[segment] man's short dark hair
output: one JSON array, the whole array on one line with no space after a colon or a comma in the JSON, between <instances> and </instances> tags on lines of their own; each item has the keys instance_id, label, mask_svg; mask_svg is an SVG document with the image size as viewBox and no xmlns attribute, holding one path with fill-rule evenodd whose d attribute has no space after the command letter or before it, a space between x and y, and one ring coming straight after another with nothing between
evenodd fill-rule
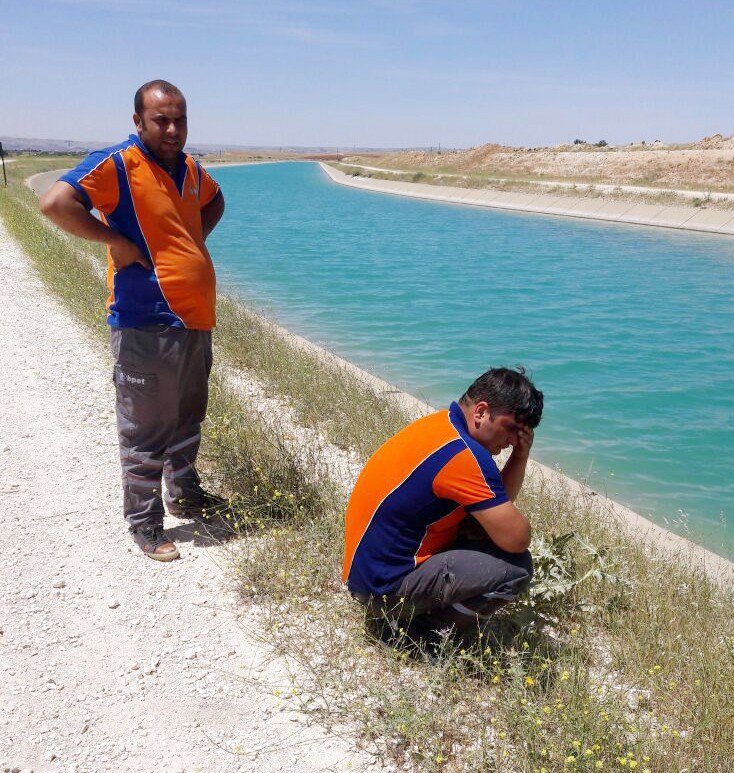
<instances>
[{"instance_id":1,"label":"man's short dark hair","mask_svg":"<svg viewBox=\"0 0 734 773\"><path fill-rule=\"evenodd\" d=\"M185 100L185 97L179 88L167 81L158 79L144 83L136 92L134 98L134 110L137 115L141 115L144 108L144 97L147 92L151 90L157 90L168 96L175 96Z\"/></svg>"},{"instance_id":2,"label":"man's short dark hair","mask_svg":"<svg viewBox=\"0 0 734 773\"><path fill-rule=\"evenodd\" d=\"M463 405L472 405L483 401L487 403L493 411L514 416L516 421L532 428L537 427L541 419L543 407L543 393L535 388L531 380L525 376L525 368L519 367L515 369L505 368L496 368L490 369L476 379L459 400Z\"/></svg>"}]
</instances>

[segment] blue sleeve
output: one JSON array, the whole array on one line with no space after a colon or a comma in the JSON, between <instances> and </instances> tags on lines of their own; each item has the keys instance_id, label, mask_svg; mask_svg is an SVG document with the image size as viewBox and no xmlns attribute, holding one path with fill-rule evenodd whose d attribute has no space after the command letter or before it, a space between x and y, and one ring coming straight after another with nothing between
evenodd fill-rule
<instances>
[{"instance_id":1,"label":"blue sleeve","mask_svg":"<svg viewBox=\"0 0 734 773\"><path fill-rule=\"evenodd\" d=\"M478 450L472 449L486 483L495 496L482 501L477 502L464 508L471 513L491 508L505 503L509 501L499 469L493 458L489 452L482 448L480 454Z\"/></svg>"}]
</instances>

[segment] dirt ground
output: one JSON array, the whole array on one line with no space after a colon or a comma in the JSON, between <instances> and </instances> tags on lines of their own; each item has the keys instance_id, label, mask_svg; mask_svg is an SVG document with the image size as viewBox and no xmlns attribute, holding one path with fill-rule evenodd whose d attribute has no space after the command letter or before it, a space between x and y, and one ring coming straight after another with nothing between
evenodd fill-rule
<instances>
[{"instance_id":1,"label":"dirt ground","mask_svg":"<svg viewBox=\"0 0 734 773\"><path fill-rule=\"evenodd\" d=\"M567 145L548 148L513 148L492 144L461 151L410 151L370 157L368 163L387 168L484 175L496 177L553 180L719 191L734 191L734 139L715 135L689 145L667 145L657 142L651 145L639 144L600 148L589 144Z\"/></svg>"},{"instance_id":2,"label":"dirt ground","mask_svg":"<svg viewBox=\"0 0 734 773\"><path fill-rule=\"evenodd\" d=\"M356 751L356 741L319 729L294 703L288 673L263 640L255 608L242 607L228 572L223 548L200 534L192 522L167 519L168 534L178 542L183 559L165 565L148 560L131 542L121 514L119 467L110 358L48 293L30 267L30 262L0 223L0 325L4 333L0 355L0 500L3 506L0 575L0 771L95 773L99 771L260 773L364 770L376 761Z\"/></svg>"}]
</instances>

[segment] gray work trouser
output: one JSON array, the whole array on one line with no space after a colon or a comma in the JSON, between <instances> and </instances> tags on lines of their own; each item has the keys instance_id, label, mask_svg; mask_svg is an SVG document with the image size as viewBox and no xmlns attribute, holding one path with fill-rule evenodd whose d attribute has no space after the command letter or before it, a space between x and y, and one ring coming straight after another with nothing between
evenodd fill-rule
<instances>
[{"instance_id":1,"label":"gray work trouser","mask_svg":"<svg viewBox=\"0 0 734 773\"><path fill-rule=\"evenodd\" d=\"M122 472L124 516L132 528L162 525L164 513L161 480L165 480L167 502L182 499L194 503L201 498L200 480L194 466L200 443L200 426L205 417L208 397L208 379L212 364L211 332L156 325L152 326L111 330L111 348L115 361L113 378L116 388L116 413Z\"/></svg>"},{"instance_id":2,"label":"gray work trouser","mask_svg":"<svg viewBox=\"0 0 734 773\"><path fill-rule=\"evenodd\" d=\"M405 576L397 590L384 598L368 597L361 594L352 594L361 602L367 605L373 615L387 619L418 620L434 628L453 626L460 630L475 628L502 606L513 601L529 586L533 573L532 557L528 550L517 555L500 549L490 540L473 540L460 538L450 549L433 555Z\"/></svg>"}]
</instances>

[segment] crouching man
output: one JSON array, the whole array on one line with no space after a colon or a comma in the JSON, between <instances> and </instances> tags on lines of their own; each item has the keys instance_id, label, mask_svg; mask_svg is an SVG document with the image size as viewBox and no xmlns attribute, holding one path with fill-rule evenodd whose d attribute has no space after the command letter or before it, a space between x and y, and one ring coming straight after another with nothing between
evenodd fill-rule
<instances>
[{"instance_id":1,"label":"crouching man","mask_svg":"<svg viewBox=\"0 0 734 773\"><path fill-rule=\"evenodd\" d=\"M354 597L367 606L375 617L408 621L427 631L453 626L461 631L476 630L491 613L514 600L527 587L532 576L529 521L513 503L521 490L534 432L542 417L543 395L520 370L497 368L482 374L450 408L415 421L386 442L368 461L354 488L347 507L343 580ZM513 449L501 472L492 457L511 445ZM461 524L470 515L474 523Z\"/></svg>"}]
</instances>

